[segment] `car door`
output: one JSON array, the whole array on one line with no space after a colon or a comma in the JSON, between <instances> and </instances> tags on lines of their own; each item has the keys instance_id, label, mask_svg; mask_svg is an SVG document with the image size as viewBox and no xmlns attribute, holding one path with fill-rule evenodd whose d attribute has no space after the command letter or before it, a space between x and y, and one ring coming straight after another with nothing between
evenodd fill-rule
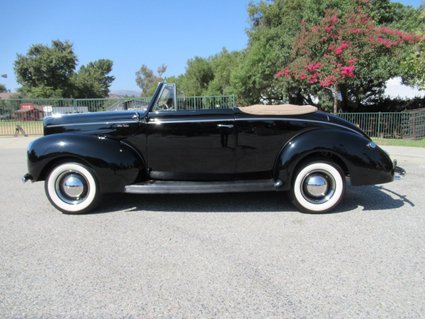
<instances>
[{"instance_id":1,"label":"car door","mask_svg":"<svg viewBox=\"0 0 425 319\"><path fill-rule=\"evenodd\" d=\"M238 137L236 147L236 157L237 165L235 171L240 176L251 176L254 178L270 178L278 156L282 148L285 144L299 129L296 122L286 121L283 117L263 116L254 116L241 113L235 114L236 122L236 128L238 132Z\"/></svg>"},{"instance_id":2,"label":"car door","mask_svg":"<svg viewBox=\"0 0 425 319\"><path fill-rule=\"evenodd\" d=\"M221 180L233 178L235 171L235 138L234 115L232 110L221 110L217 112L210 111L178 112L150 112L146 120L148 171L151 177L155 179L176 180Z\"/></svg>"}]
</instances>

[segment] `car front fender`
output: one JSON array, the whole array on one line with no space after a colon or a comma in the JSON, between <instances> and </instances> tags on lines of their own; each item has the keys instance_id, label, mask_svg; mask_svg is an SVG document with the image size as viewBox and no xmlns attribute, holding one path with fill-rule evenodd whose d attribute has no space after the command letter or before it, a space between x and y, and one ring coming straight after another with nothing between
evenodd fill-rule
<instances>
[{"instance_id":1,"label":"car front fender","mask_svg":"<svg viewBox=\"0 0 425 319\"><path fill-rule=\"evenodd\" d=\"M289 189L292 179L294 173L300 163L308 158L321 157L326 157L340 165L346 174L350 176L352 185L362 185L386 183L392 181L394 177L394 166L389 156L385 152L364 136L347 130L337 129L329 129L325 128L312 130L293 137L282 149L276 161L274 171L274 177L284 181L283 188Z\"/></svg>"},{"instance_id":2,"label":"car front fender","mask_svg":"<svg viewBox=\"0 0 425 319\"><path fill-rule=\"evenodd\" d=\"M117 140L111 139L104 137L91 135L71 134L66 133L64 134L55 134L42 137L32 142L28 147L27 153L28 157L28 169L33 181L44 180L49 172L58 162L73 160L82 162L88 165L95 173L98 180L101 191L106 193L111 192L119 192L123 190L125 185L134 183L144 173L144 160L131 146Z\"/></svg>"}]
</instances>

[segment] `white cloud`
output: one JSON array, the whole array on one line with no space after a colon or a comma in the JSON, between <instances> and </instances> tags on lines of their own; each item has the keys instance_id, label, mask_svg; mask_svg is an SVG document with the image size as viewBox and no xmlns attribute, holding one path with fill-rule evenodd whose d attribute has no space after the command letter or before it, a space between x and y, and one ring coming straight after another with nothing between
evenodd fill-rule
<instances>
[{"instance_id":1,"label":"white cloud","mask_svg":"<svg viewBox=\"0 0 425 319\"><path fill-rule=\"evenodd\" d=\"M386 82L386 89L384 94L389 97L392 98L405 98L407 99L417 97L425 97L425 90L420 90L416 87L406 86L408 85L404 85L400 82L402 81L400 77L396 77L391 79Z\"/></svg>"}]
</instances>

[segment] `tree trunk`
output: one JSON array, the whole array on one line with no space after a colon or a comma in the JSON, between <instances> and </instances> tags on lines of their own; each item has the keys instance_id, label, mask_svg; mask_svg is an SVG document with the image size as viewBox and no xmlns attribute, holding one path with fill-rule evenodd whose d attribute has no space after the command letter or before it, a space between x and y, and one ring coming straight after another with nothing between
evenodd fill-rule
<instances>
[{"instance_id":1,"label":"tree trunk","mask_svg":"<svg viewBox=\"0 0 425 319\"><path fill-rule=\"evenodd\" d=\"M332 89L333 101L333 112L335 115L338 111L339 107L339 95L338 97L339 91L339 85L337 84L335 84Z\"/></svg>"}]
</instances>

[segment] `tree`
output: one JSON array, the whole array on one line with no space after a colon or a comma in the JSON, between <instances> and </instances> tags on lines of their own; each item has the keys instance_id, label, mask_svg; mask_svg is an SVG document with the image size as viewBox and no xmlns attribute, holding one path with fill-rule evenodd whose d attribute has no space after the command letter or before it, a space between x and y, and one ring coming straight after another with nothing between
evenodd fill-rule
<instances>
[{"instance_id":1,"label":"tree","mask_svg":"<svg viewBox=\"0 0 425 319\"><path fill-rule=\"evenodd\" d=\"M232 74L232 79L238 96L242 98L242 104L253 104L261 101L266 101L282 97L281 89L276 86L277 82L274 77L273 66L280 65L284 65L286 59L289 55L293 37L300 24L296 21L301 19L302 13L303 1L299 0L277 0L272 2L262 1L256 5L251 4L248 9L251 22L251 28L248 32L249 40L248 47L242 52L240 61Z\"/></svg>"},{"instance_id":2,"label":"tree","mask_svg":"<svg viewBox=\"0 0 425 319\"><path fill-rule=\"evenodd\" d=\"M188 60L187 64L186 71L181 81L181 90L185 95L190 96L200 96L204 94L207 90L210 83L214 78L214 74L211 63L210 59L207 59L199 57L195 57L195 58Z\"/></svg>"},{"instance_id":3,"label":"tree","mask_svg":"<svg viewBox=\"0 0 425 319\"><path fill-rule=\"evenodd\" d=\"M163 64L157 68L158 77L161 78L162 78L164 73L165 73L167 69L167 65Z\"/></svg>"},{"instance_id":4,"label":"tree","mask_svg":"<svg viewBox=\"0 0 425 319\"><path fill-rule=\"evenodd\" d=\"M73 75L77 62L77 57L73 51L72 44L67 41L63 42L59 40L54 40L50 47L45 45L39 44L32 45L25 56L18 54L14 67L18 83L22 84L21 92L26 95L36 97L69 97L72 92L71 76Z\"/></svg>"},{"instance_id":5,"label":"tree","mask_svg":"<svg viewBox=\"0 0 425 319\"><path fill-rule=\"evenodd\" d=\"M0 84L0 93L8 92L7 91L7 90L5 86L6 85Z\"/></svg>"},{"instance_id":6,"label":"tree","mask_svg":"<svg viewBox=\"0 0 425 319\"><path fill-rule=\"evenodd\" d=\"M207 58L196 57L187 61L187 64L185 73L177 77L169 77L167 81L177 83L177 88L180 94L188 96L221 95L232 95L236 93L236 91L233 85L232 74L239 62L240 52L229 52L227 49L223 48L221 52Z\"/></svg>"},{"instance_id":7,"label":"tree","mask_svg":"<svg viewBox=\"0 0 425 319\"><path fill-rule=\"evenodd\" d=\"M73 75L72 81L74 89L74 93L73 96L77 96L80 98L101 98L109 95L109 88L115 77L107 75L112 71L113 61L106 59L101 59L96 61L88 63L86 66L82 65L78 72Z\"/></svg>"},{"instance_id":8,"label":"tree","mask_svg":"<svg viewBox=\"0 0 425 319\"><path fill-rule=\"evenodd\" d=\"M282 0L266 1L262 0L257 4L251 4L248 9L251 25L248 32L249 40L248 47L243 51L240 63L232 76L235 87L239 96L243 97L243 104L250 104L262 102L269 103L281 102L302 103L304 98L299 93L299 89L288 82L277 81L274 75L276 71L276 66L286 65L289 61L294 39L301 26L300 22L303 18L307 23L315 23L319 21L326 7L336 7L345 9L352 0Z\"/></svg>"},{"instance_id":9,"label":"tree","mask_svg":"<svg viewBox=\"0 0 425 319\"><path fill-rule=\"evenodd\" d=\"M412 84L417 85L422 89L425 90L425 41L422 41L416 45L416 47L406 57L402 62L402 67L405 72L407 76L407 82ZM419 19L420 19L422 28L420 30L424 38L425 36L425 1L421 8Z\"/></svg>"},{"instance_id":10,"label":"tree","mask_svg":"<svg viewBox=\"0 0 425 319\"><path fill-rule=\"evenodd\" d=\"M407 83L417 85L420 89L425 90L425 42L423 41L418 44L415 50L403 61L402 66L405 70L405 74L409 75L410 81L409 79Z\"/></svg>"},{"instance_id":11,"label":"tree","mask_svg":"<svg viewBox=\"0 0 425 319\"><path fill-rule=\"evenodd\" d=\"M101 97L106 97L109 92L109 87L114 79L113 76L108 75L112 70L112 61L106 59L102 59L89 63L85 66L81 66L80 70L76 73L77 58L73 50L72 44L67 41L54 40L50 47L42 44L36 44L30 47L26 55L22 55L18 54L15 64L15 72L17 76L17 80L22 86L19 90L24 96L46 98L55 97L62 98L72 97L76 98Z\"/></svg>"},{"instance_id":12,"label":"tree","mask_svg":"<svg viewBox=\"0 0 425 319\"><path fill-rule=\"evenodd\" d=\"M167 66L164 64L158 67L156 75L150 68L143 64L140 68L136 73L136 81L137 85L141 88L142 92L141 96L151 96L158 83L159 82L163 81L163 74L167 71Z\"/></svg>"},{"instance_id":13,"label":"tree","mask_svg":"<svg viewBox=\"0 0 425 319\"><path fill-rule=\"evenodd\" d=\"M238 62L239 56L239 52L230 52L224 47L220 53L209 58L211 68L213 72L213 76L209 83L207 89L201 94L210 96L217 95L229 95L236 94L232 83L231 76L232 72Z\"/></svg>"},{"instance_id":14,"label":"tree","mask_svg":"<svg viewBox=\"0 0 425 319\"><path fill-rule=\"evenodd\" d=\"M337 10L340 15L350 10L353 6L353 0L264 0L255 4L251 4L248 9L251 25L248 31L249 40L248 47L242 51L240 61L237 68L232 74L233 84L239 96L244 98L244 103L248 104L261 102L270 103L287 102L300 104L305 103L314 103L308 91L301 89L297 82L280 80L273 76L279 70L275 67L283 67L290 63L293 58L292 54L295 38L302 28L301 20L306 28L319 24L326 10L330 8ZM378 26L407 31L416 31L420 25L417 9L385 0L373 0L370 4L364 5L364 9L369 13L372 19ZM362 100L364 96L373 97L379 96L383 91L385 82L381 82L387 67L392 74L396 70L400 74L400 61L407 52L397 52L398 56L387 57L383 55L373 57L377 70L382 76L378 79L363 83L363 87L358 87L353 91L348 90L347 95L353 95L353 99ZM328 94L320 91L322 105L328 103Z\"/></svg>"},{"instance_id":15,"label":"tree","mask_svg":"<svg viewBox=\"0 0 425 319\"><path fill-rule=\"evenodd\" d=\"M311 27L303 23L300 31L295 39L290 63L276 74L278 78L283 77L288 79L303 89L305 95L316 95L320 89L327 89L332 93L333 101L333 110L335 114L339 109L339 100L343 100L348 105L351 91L351 97L357 97L356 103L368 96L361 92L365 87L372 93L371 87L381 85L390 78L400 73L399 69L392 63L396 57L397 50L406 45L415 43L423 39L412 33L408 33L386 27L378 27L360 3L340 14L336 9L325 10L325 15L318 24Z\"/></svg>"}]
</instances>

